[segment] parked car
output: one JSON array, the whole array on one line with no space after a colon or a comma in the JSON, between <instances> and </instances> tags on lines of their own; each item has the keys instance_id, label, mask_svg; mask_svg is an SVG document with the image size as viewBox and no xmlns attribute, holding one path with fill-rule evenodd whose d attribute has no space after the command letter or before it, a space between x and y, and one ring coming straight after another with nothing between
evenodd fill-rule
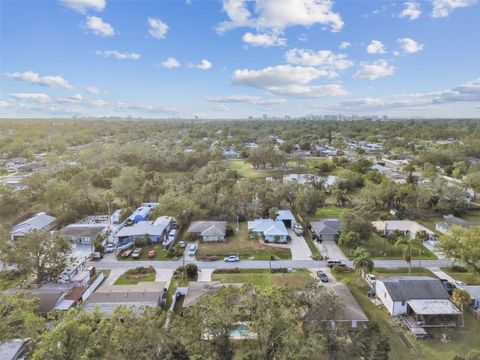
<instances>
[{"instance_id":1,"label":"parked car","mask_svg":"<svg viewBox=\"0 0 480 360\"><path fill-rule=\"evenodd\" d=\"M367 274L366 277L367 282L373 287L371 288L375 288L376 280L376 276L373 274Z\"/></svg>"},{"instance_id":2,"label":"parked car","mask_svg":"<svg viewBox=\"0 0 480 360\"><path fill-rule=\"evenodd\" d=\"M299 224L297 223L293 225L293 230L296 235L300 236L304 234L304 230L302 226Z\"/></svg>"},{"instance_id":3,"label":"parked car","mask_svg":"<svg viewBox=\"0 0 480 360\"><path fill-rule=\"evenodd\" d=\"M239 262L240 260L239 256L233 255L231 255L224 258L225 263L226 262Z\"/></svg>"},{"instance_id":4,"label":"parked car","mask_svg":"<svg viewBox=\"0 0 480 360\"><path fill-rule=\"evenodd\" d=\"M185 248L186 246L185 242L183 241L179 241L178 245L179 245L180 248Z\"/></svg>"},{"instance_id":5,"label":"parked car","mask_svg":"<svg viewBox=\"0 0 480 360\"><path fill-rule=\"evenodd\" d=\"M165 247L169 246L173 241L173 239L170 239L168 236L167 238L163 240L162 245Z\"/></svg>"},{"instance_id":6,"label":"parked car","mask_svg":"<svg viewBox=\"0 0 480 360\"><path fill-rule=\"evenodd\" d=\"M112 243L108 243L105 250L108 253L112 253L115 249L115 245Z\"/></svg>"},{"instance_id":7,"label":"parked car","mask_svg":"<svg viewBox=\"0 0 480 360\"><path fill-rule=\"evenodd\" d=\"M175 240L175 238L177 231L176 229L171 229L169 233L167 239L171 242Z\"/></svg>"},{"instance_id":8,"label":"parked car","mask_svg":"<svg viewBox=\"0 0 480 360\"><path fill-rule=\"evenodd\" d=\"M328 260L327 262L327 266L331 268L335 267L336 266L344 267L347 265L340 260Z\"/></svg>"},{"instance_id":9,"label":"parked car","mask_svg":"<svg viewBox=\"0 0 480 360\"><path fill-rule=\"evenodd\" d=\"M138 258L140 257L142 252L142 248L135 248L132 253L132 258Z\"/></svg>"},{"instance_id":10,"label":"parked car","mask_svg":"<svg viewBox=\"0 0 480 360\"><path fill-rule=\"evenodd\" d=\"M189 256L195 256L195 254L197 250L197 245L195 244L193 244L189 246L188 253Z\"/></svg>"},{"instance_id":11,"label":"parked car","mask_svg":"<svg viewBox=\"0 0 480 360\"><path fill-rule=\"evenodd\" d=\"M156 256L156 250L150 250L148 253L148 257L151 258L155 258Z\"/></svg>"},{"instance_id":12,"label":"parked car","mask_svg":"<svg viewBox=\"0 0 480 360\"><path fill-rule=\"evenodd\" d=\"M325 283L329 282L329 279L326 273L322 271L317 271L317 275L321 282Z\"/></svg>"}]
</instances>

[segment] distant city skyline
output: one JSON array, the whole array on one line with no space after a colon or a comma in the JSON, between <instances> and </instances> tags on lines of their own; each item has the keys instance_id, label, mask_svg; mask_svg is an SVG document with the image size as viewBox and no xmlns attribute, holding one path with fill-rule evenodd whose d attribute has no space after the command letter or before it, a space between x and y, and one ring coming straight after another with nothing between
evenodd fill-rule
<instances>
[{"instance_id":1,"label":"distant city skyline","mask_svg":"<svg viewBox=\"0 0 480 360\"><path fill-rule=\"evenodd\" d=\"M476 0L397 1L393 2L308 0L140 1L93 0L17 1L1 1L0 6L0 117L69 117L218 118L277 118L343 114L350 116L375 115L379 117L480 118L480 3Z\"/></svg>"}]
</instances>

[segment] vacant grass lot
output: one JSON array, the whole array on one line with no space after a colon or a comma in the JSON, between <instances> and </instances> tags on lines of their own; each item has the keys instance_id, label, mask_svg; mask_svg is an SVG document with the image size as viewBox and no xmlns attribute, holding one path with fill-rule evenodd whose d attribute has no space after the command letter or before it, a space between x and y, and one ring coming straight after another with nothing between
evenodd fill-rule
<instances>
[{"instance_id":1,"label":"vacant grass lot","mask_svg":"<svg viewBox=\"0 0 480 360\"><path fill-rule=\"evenodd\" d=\"M225 283L249 283L262 288L274 286L303 287L312 277L310 271L303 269L299 269L291 273L270 273L270 269L240 269L238 273L218 273L214 272L212 276L212 280L217 281L221 281Z\"/></svg>"},{"instance_id":2,"label":"vacant grass lot","mask_svg":"<svg viewBox=\"0 0 480 360\"><path fill-rule=\"evenodd\" d=\"M240 254L241 259L268 260L273 256L278 259L291 259L291 254L290 249L265 245L259 242L255 239L249 239L247 225L245 222L240 224L239 231L233 236L227 238L225 242L201 242L198 249L197 254L198 258L214 256L222 258L228 255L236 254Z\"/></svg>"},{"instance_id":3,"label":"vacant grass lot","mask_svg":"<svg viewBox=\"0 0 480 360\"><path fill-rule=\"evenodd\" d=\"M377 277L401 276L407 276L408 274L408 269L406 268L375 268L373 272ZM434 274L427 269L425 268L412 267L411 271L411 275L414 276L428 276L435 277Z\"/></svg>"},{"instance_id":4,"label":"vacant grass lot","mask_svg":"<svg viewBox=\"0 0 480 360\"><path fill-rule=\"evenodd\" d=\"M366 248L375 259L403 259L404 248L394 246L394 244L389 243L387 239L380 236L374 233L368 241L362 242L360 246ZM420 243L414 242L412 245L412 266L417 265L419 259L426 260L437 259L437 257ZM352 257L352 251L344 247L341 247L346 256Z\"/></svg>"},{"instance_id":5,"label":"vacant grass lot","mask_svg":"<svg viewBox=\"0 0 480 360\"><path fill-rule=\"evenodd\" d=\"M115 281L114 285L134 285L140 282L151 282L155 281L155 276L156 272L153 268L149 268L142 271L140 271L137 269L131 269L123 274Z\"/></svg>"},{"instance_id":6,"label":"vacant grass lot","mask_svg":"<svg viewBox=\"0 0 480 360\"><path fill-rule=\"evenodd\" d=\"M460 269L453 267L443 267L441 269L456 280L461 281L468 285L480 285L480 276L479 276L467 271L461 271Z\"/></svg>"},{"instance_id":7,"label":"vacant grass lot","mask_svg":"<svg viewBox=\"0 0 480 360\"><path fill-rule=\"evenodd\" d=\"M388 357L393 360L424 359L430 360L447 359L454 359L456 355L465 356L471 349L480 349L480 343L478 340L478 335L480 331L480 322L475 320L470 314L465 313L465 328L437 329L430 332L430 340L423 341L414 339L409 335L407 335L420 353L419 356L415 354L404 345L396 331L400 329L392 327L390 316L384 307L378 308L372 304L366 294L370 288L364 285L363 282L358 281L356 273L345 273L336 275L337 279L345 283L364 310L370 320L376 321L379 325L383 334L389 337L390 341L391 350ZM451 340L445 343L440 340L441 333L445 333L449 335Z\"/></svg>"},{"instance_id":8,"label":"vacant grass lot","mask_svg":"<svg viewBox=\"0 0 480 360\"><path fill-rule=\"evenodd\" d=\"M265 177L277 175L283 172L271 169L266 170L256 169L249 163L241 159L235 159L231 160L227 160L227 167L231 169L236 170L239 175L243 177Z\"/></svg>"},{"instance_id":9,"label":"vacant grass lot","mask_svg":"<svg viewBox=\"0 0 480 360\"><path fill-rule=\"evenodd\" d=\"M346 209L333 205L328 205L317 209L315 215L311 216L310 221L318 220L328 218L340 218L345 210Z\"/></svg>"}]
</instances>

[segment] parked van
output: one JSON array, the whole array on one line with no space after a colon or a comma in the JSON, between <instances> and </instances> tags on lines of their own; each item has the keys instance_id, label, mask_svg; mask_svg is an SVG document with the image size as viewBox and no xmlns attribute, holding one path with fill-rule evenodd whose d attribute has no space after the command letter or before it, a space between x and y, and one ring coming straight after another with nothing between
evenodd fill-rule
<instances>
[{"instance_id":1,"label":"parked van","mask_svg":"<svg viewBox=\"0 0 480 360\"><path fill-rule=\"evenodd\" d=\"M172 229L172 231L171 229L168 235L168 238L169 242L172 242L175 238L177 230L176 229Z\"/></svg>"}]
</instances>

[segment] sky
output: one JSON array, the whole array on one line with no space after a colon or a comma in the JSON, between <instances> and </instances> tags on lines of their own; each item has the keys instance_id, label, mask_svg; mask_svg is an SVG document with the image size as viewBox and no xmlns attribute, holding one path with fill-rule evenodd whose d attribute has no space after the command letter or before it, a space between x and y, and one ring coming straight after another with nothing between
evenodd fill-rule
<instances>
[{"instance_id":1,"label":"sky","mask_svg":"<svg viewBox=\"0 0 480 360\"><path fill-rule=\"evenodd\" d=\"M0 0L0 117L34 117L107 116L157 118L242 118L266 114L270 117L317 115L326 114L387 115L393 117L480 117L480 0L383 1L341 0L217 0L128 1L124 0L8 0Z\"/></svg>"}]
</instances>

